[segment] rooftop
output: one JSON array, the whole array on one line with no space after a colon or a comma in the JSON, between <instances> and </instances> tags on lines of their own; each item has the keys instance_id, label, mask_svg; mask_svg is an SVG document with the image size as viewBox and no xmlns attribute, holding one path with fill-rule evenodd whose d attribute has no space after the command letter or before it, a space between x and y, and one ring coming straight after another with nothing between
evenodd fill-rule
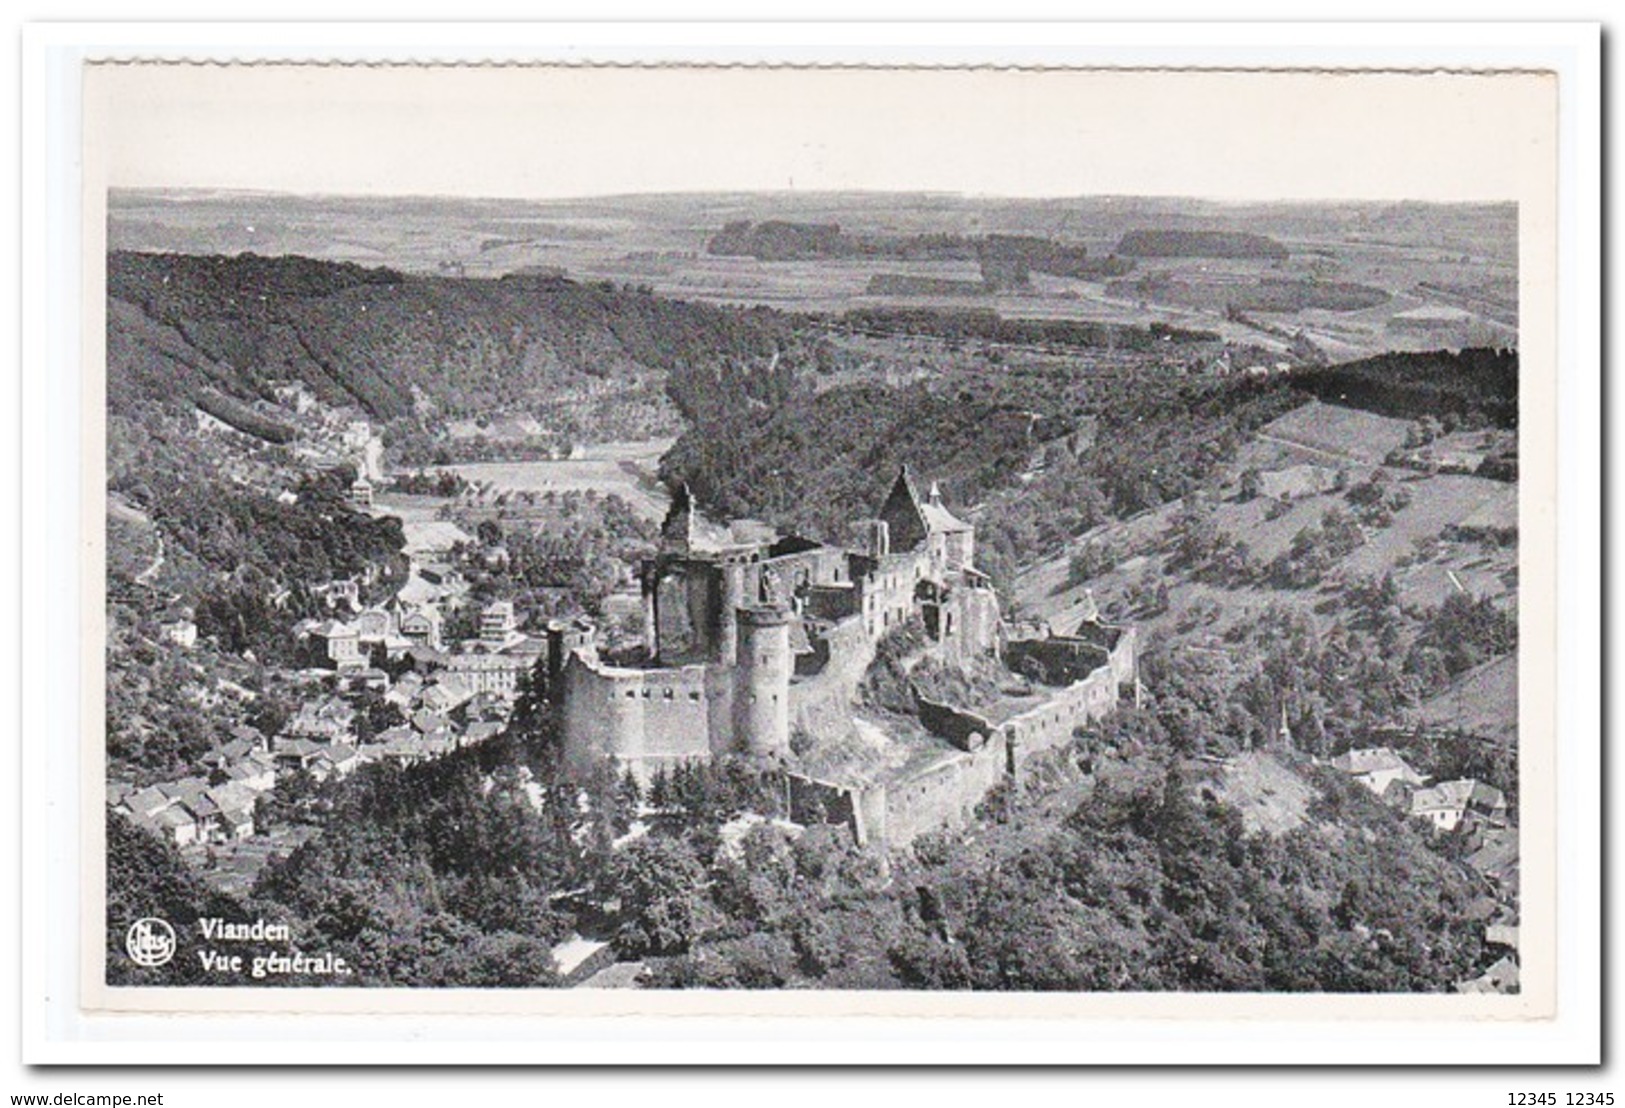
<instances>
[{"instance_id":1,"label":"rooftop","mask_svg":"<svg viewBox=\"0 0 1625 1108\"><path fill-rule=\"evenodd\" d=\"M1334 767L1352 774L1361 774L1390 771L1407 771L1415 775L1416 771L1393 749L1386 747L1351 749L1333 758L1331 762Z\"/></svg>"}]
</instances>

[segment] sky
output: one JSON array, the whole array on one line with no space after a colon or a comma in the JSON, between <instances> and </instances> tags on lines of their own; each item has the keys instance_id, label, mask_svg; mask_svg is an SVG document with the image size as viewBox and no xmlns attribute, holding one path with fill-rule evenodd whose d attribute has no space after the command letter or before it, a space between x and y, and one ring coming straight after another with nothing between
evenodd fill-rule
<instances>
[{"instance_id":1,"label":"sky","mask_svg":"<svg viewBox=\"0 0 1625 1108\"><path fill-rule=\"evenodd\" d=\"M796 190L940 191L1001 196L1162 195L1238 200L1315 199L1509 200L1526 193L1532 172L1551 162L1554 81L1545 75L961 69L953 70L704 68L127 65L96 67L86 81L88 167L113 187L257 189L301 193L555 198L649 192Z\"/></svg>"}]
</instances>

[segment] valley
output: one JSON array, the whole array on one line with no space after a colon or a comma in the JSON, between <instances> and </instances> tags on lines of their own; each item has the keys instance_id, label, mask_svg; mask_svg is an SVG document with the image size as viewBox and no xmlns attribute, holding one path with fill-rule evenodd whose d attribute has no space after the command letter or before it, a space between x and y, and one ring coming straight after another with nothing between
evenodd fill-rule
<instances>
[{"instance_id":1,"label":"valley","mask_svg":"<svg viewBox=\"0 0 1625 1108\"><path fill-rule=\"evenodd\" d=\"M1488 936L1517 919L1518 430L1514 224L1504 208L849 196L635 197L552 203L121 194L110 207L108 510L110 916L147 898L282 921L299 940L342 951L369 984L571 986L579 948L641 987L1454 991L1514 953ZM744 716L714 703L767 703L735 676L715 602L729 559L745 566L757 603L786 610L787 688L798 712L771 756L704 745L688 714L743 749ZM1110 699L1068 716L1098 673L1050 666L1093 650L1110 658ZM617 731L565 695L589 670ZM1410 771L1394 786L1360 768L1380 754ZM615 758L581 758L579 743L613 733ZM877 784L893 789L889 821L862 807Z\"/></svg>"}]
</instances>

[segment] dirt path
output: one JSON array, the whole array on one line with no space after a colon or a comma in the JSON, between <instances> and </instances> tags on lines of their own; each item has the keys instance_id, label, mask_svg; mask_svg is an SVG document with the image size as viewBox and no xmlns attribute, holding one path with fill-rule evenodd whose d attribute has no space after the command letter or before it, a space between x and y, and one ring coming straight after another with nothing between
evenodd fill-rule
<instances>
[{"instance_id":1,"label":"dirt path","mask_svg":"<svg viewBox=\"0 0 1625 1108\"><path fill-rule=\"evenodd\" d=\"M1365 464L1362 460L1351 455L1305 444L1294 440L1277 437L1259 432L1254 435L1257 440L1317 455L1334 460L1358 464Z\"/></svg>"}]
</instances>

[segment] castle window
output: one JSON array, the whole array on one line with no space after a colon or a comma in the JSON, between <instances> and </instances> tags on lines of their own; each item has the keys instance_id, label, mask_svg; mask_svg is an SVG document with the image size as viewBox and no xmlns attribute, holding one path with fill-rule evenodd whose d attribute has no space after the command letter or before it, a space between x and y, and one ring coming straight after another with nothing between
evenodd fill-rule
<instances>
[{"instance_id":1,"label":"castle window","mask_svg":"<svg viewBox=\"0 0 1625 1108\"><path fill-rule=\"evenodd\" d=\"M635 690L629 689L625 692L625 697L628 699L634 699L636 694Z\"/></svg>"},{"instance_id":2,"label":"castle window","mask_svg":"<svg viewBox=\"0 0 1625 1108\"><path fill-rule=\"evenodd\" d=\"M668 687L663 690L663 698L666 700L672 700L674 697L674 693L672 689Z\"/></svg>"},{"instance_id":3,"label":"castle window","mask_svg":"<svg viewBox=\"0 0 1625 1108\"><path fill-rule=\"evenodd\" d=\"M688 694L690 701L697 702L700 700L700 694L696 691L692 691Z\"/></svg>"},{"instance_id":4,"label":"castle window","mask_svg":"<svg viewBox=\"0 0 1625 1108\"><path fill-rule=\"evenodd\" d=\"M651 694L649 688L644 688L642 691L642 697L645 699L649 699Z\"/></svg>"}]
</instances>

